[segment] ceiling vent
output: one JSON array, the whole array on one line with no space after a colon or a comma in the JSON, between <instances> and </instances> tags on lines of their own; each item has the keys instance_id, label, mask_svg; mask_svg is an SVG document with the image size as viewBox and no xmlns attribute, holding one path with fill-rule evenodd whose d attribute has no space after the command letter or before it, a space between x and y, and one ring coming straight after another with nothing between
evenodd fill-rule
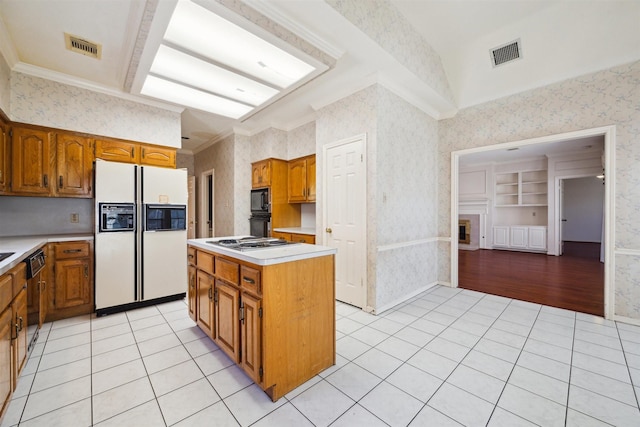
<instances>
[{"instance_id":1,"label":"ceiling vent","mask_svg":"<svg viewBox=\"0 0 640 427\"><path fill-rule=\"evenodd\" d=\"M84 55L98 59L101 59L101 54L102 46L96 43L88 41L77 36L71 35L65 32L65 43L67 49Z\"/></svg>"},{"instance_id":2,"label":"ceiling vent","mask_svg":"<svg viewBox=\"0 0 640 427\"><path fill-rule=\"evenodd\" d=\"M520 39L514 41L490 50L490 54L493 67L494 67L513 61L522 57L522 52Z\"/></svg>"}]
</instances>

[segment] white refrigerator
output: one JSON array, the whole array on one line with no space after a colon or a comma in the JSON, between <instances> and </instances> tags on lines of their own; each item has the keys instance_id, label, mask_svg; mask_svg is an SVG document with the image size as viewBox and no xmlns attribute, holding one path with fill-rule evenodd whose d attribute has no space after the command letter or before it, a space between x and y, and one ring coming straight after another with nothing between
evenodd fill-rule
<instances>
[{"instance_id":1,"label":"white refrigerator","mask_svg":"<svg viewBox=\"0 0 640 427\"><path fill-rule=\"evenodd\" d=\"M171 300L183 298L187 290L187 247L186 208L188 196L186 170L162 168L96 160L95 173L95 299L97 316Z\"/></svg>"}]
</instances>

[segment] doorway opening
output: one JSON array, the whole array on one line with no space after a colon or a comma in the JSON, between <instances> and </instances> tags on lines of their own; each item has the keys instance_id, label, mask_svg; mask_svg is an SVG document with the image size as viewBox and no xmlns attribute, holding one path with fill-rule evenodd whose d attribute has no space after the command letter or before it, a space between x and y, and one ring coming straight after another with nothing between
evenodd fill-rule
<instances>
[{"instance_id":1,"label":"doorway opening","mask_svg":"<svg viewBox=\"0 0 640 427\"><path fill-rule=\"evenodd\" d=\"M451 179L451 287L459 287L459 262L467 262L466 255L460 258L458 239L453 237L457 236L459 231L458 224L460 205L459 190L460 159L469 154L485 154L488 159L494 158L496 153L503 152L507 150L513 151L526 147L530 148L541 147L545 144L563 144L590 138L597 137L604 140L604 154L602 158L602 163L608 176L615 176L615 164L614 160L615 146L615 125L543 137L452 152ZM602 271L600 284L598 288L594 291L600 299L604 308L604 313L598 313L606 318L611 318L613 314L614 289L612 265L613 255L613 228L615 216L613 199L614 193L612 180L604 180L604 201L603 230L601 242L604 246L603 253L604 264L601 264ZM561 240L557 237L561 227L557 225L560 220L559 207L559 185L553 179L548 185L549 205L554 202L555 206L549 208L548 227L551 228L547 246L548 254L530 254L523 252L500 251L496 249L484 252L493 253L509 252L519 257L534 255L545 261L557 261L558 257L553 257L548 255L558 255L556 243ZM526 227L514 227L510 230L499 230L508 237L505 233L516 232L514 236L521 237L525 236ZM513 287L518 287L518 282L512 279ZM484 265L481 261L478 265L484 269ZM490 198L498 197L492 192ZM516 177L515 182L523 177ZM515 205L516 201L508 203ZM547 286L547 292L552 289ZM540 241L539 236L535 241Z\"/></svg>"},{"instance_id":2,"label":"doorway opening","mask_svg":"<svg viewBox=\"0 0 640 427\"><path fill-rule=\"evenodd\" d=\"M201 238L213 237L215 228L215 211L214 207L215 203L214 190L215 186L214 169L201 173L200 179L199 218L198 237Z\"/></svg>"}]
</instances>

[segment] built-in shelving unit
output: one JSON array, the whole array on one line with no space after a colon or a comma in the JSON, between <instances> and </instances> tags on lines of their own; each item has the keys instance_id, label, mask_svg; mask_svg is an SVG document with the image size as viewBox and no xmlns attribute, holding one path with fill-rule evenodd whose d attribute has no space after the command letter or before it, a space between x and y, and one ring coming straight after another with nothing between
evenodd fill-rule
<instances>
[{"instance_id":1,"label":"built-in shelving unit","mask_svg":"<svg viewBox=\"0 0 640 427\"><path fill-rule=\"evenodd\" d=\"M528 206L545 206L548 204L547 197L547 170L534 170L532 171L512 172L495 174L495 207Z\"/></svg>"}]
</instances>

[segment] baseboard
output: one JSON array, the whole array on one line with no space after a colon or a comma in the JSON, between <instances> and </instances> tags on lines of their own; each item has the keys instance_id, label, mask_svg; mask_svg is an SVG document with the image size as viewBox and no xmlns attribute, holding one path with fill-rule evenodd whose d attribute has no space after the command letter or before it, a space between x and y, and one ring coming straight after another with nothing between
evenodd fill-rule
<instances>
[{"instance_id":1,"label":"baseboard","mask_svg":"<svg viewBox=\"0 0 640 427\"><path fill-rule=\"evenodd\" d=\"M385 305L380 308L373 311L372 314L378 315L386 311L391 309L396 306L403 303L433 287L440 283L434 282L419 289L395 301Z\"/></svg>"},{"instance_id":2,"label":"baseboard","mask_svg":"<svg viewBox=\"0 0 640 427\"><path fill-rule=\"evenodd\" d=\"M640 319L630 318L623 316L614 315L612 320L619 322L633 325L638 326L640 326Z\"/></svg>"}]
</instances>

